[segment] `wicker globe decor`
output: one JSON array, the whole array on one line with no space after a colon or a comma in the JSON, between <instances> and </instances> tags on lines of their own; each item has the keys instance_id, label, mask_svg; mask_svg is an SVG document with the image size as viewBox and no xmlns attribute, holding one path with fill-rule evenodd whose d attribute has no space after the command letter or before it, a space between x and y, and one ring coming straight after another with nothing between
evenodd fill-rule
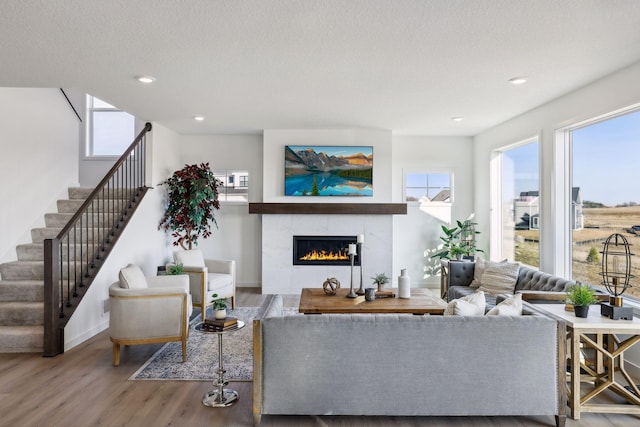
<instances>
[{"instance_id":1,"label":"wicker globe decor","mask_svg":"<svg viewBox=\"0 0 640 427\"><path fill-rule=\"evenodd\" d=\"M628 241L623 235L617 233L609 236L603 244L602 257L602 269L601 274L603 278L602 283L610 294L609 303L601 303L601 314L615 320L623 319L628 320L633 320L633 309L630 307L624 307L622 295L630 286L629 279L634 277L631 273L631 257L632 255Z\"/></svg>"},{"instance_id":2,"label":"wicker globe decor","mask_svg":"<svg viewBox=\"0 0 640 427\"><path fill-rule=\"evenodd\" d=\"M324 281L323 285L323 289L326 295L335 295L337 291L340 287L340 283L337 278L331 277L333 278L328 278Z\"/></svg>"}]
</instances>

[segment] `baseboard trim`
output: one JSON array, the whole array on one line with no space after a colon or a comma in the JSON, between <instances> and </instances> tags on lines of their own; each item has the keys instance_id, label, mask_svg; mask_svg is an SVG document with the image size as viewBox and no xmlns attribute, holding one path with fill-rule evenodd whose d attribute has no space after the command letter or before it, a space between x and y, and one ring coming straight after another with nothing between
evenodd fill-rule
<instances>
[{"instance_id":1,"label":"baseboard trim","mask_svg":"<svg viewBox=\"0 0 640 427\"><path fill-rule=\"evenodd\" d=\"M78 336L69 339L65 336L64 348L65 352L75 347L91 338L101 332L109 328L109 323L108 319L107 319L94 328L86 331L82 334Z\"/></svg>"}]
</instances>

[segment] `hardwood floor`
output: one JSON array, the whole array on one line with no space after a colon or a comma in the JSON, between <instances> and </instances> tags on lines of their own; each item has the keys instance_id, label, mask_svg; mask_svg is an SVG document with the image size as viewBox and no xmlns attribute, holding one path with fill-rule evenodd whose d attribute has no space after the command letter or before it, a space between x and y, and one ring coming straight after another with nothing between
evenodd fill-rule
<instances>
[{"instance_id":1,"label":"hardwood floor","mask_svg":"<svg viewBox=\"0 0 640 427\"><path fill-rule=\"evenodd\" d=\"M240 398L237 404L229 408L209 408L201 404L202 395L214 387L209 381L130 381L126 380L163 344L123 347L120 367L112 366L111 342L106 331L62 355L54 358L44 358L37 354L0 354L0 426L66 426L252 426L252 382L235 382L230 385L239 392ZM413 427L422 426L481 427L510 426L554 426L554 417L395 417L263 416L261 426L330 426L335 427L368 426L374 427L391 426ZM567 420L567 426L601 427L608 426L640 426L640 417L608 414L583 414L580 421ZM263 299L258 290L244 288L238 294L238 304L242 306L258 306ZM285 305L298 306L298 296L285 296ZM365 391L361 398L368 398Z\"/></svg>"}]
</instances>

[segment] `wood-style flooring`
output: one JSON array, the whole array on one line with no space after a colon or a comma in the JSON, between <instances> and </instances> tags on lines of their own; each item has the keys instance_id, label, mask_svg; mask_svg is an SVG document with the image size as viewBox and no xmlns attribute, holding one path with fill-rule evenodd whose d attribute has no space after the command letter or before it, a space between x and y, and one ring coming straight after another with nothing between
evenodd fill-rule
<instances>
[{"instance_id":1,"label":"wood-style flooring","mask_svg":"<svg viewBox=\"0 0 640 427\"><path fill-rule=\"evenodd\" d=\"M123 347L120 367L112 366L112 347L106 330L62 355L52 358L44 358L37 354L0 354L0 426L42 427L109 426L253 426L252 409L252 382L234 382L229 385L240 393L238 404L228 408L211 408L201 405L202 395L213 388L210 381L131 381L127 380L162 344ZM263 416L261 426L325 426L340 427L363 426L377 427L390 426L414 427L423 426L479 427L490 426L554 426L554 417L374 417L316 416ZM640 417L609 414L582 414L581 421L566 420L569 427L640 426ZM257 289L239 289L238 304L242 306L258 306L263 298ZM285 305L297 306L299 297L286 296ZM367 399L366 389L360 398Z\"/></svg>"}]
</instances>

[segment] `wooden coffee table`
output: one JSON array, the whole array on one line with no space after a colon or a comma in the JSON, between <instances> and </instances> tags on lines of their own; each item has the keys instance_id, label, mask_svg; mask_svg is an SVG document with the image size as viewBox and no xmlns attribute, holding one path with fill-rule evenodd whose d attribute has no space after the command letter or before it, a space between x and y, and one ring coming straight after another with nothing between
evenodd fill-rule
<instances>
[{"instance_id":1,"label":"wooden coffee table","mask_svg":"<svg viewBox=\"0 0 640 427\"><path fill-rule=\"evenodd\" d=\"M393 298L382 298L369 302L362 296L355 298L346 298L349 289L339 288L336 295L326 295L322 288L303 288L299 305L299 312L306 314L318 314L341 313L353 314L370 313L378 314L385 313L405 313L422 315L427 314L442 315L447 303L428 289L422 288L411 288L411 298L407 299ZM397 289L391 289L397 296Z\"/></svg>"}]
</instances>

